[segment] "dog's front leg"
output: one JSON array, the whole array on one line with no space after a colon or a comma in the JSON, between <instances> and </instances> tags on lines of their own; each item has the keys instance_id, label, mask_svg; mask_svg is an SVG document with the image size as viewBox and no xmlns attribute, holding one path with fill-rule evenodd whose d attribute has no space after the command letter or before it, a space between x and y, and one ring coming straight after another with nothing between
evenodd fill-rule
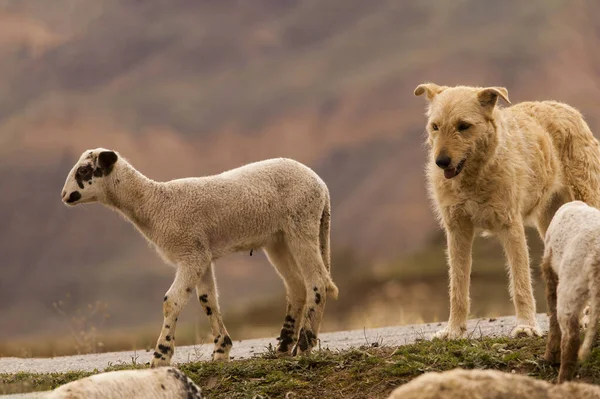
<instances>
[{"instance_id":1,"label":"dog's front leg","mask_svg":"<svg viewBox=\"0 0 600 399\"><path fill-rule=\"evenodd\" d=\"M508 260L510 280L510 293L514 303L517 320L516 326L511 333L511 336L515 337L519 335L536 336L541 335L535 316L536 306L532 288L528 250L524 228L522 223L515 223L514 225L504 229L498 234Z\"/></svg>"},{"instance_id":2,"label":"dog's front leg","mask_svg":"<svg viewBox=\"0 0 600 399\"><path fill-rule=\"evenodd\" d=\"M457 339L462 337L466 331L466 324L470 306L469 288L470 284L470 277L472 261L472 248L474 236L474 228L470 220L463 218L458 219L454 219L446 225L450 286L450 314L449 321L446 327L436 333L434 337L442 339Z\"/></svg>"}]
</instances>

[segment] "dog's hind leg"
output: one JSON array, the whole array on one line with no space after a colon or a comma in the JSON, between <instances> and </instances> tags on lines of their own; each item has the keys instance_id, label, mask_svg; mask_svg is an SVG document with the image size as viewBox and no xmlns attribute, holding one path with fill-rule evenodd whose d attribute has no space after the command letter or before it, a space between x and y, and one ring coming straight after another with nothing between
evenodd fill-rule
<instances>
[{"instance_id":1,"label":"dog's hind leg","mask_svg":"<svg viewBox=\"0 0 600 399\"><path fill-rule=\"evenodd\" d=\"M474 236L474 229L471 222L464 219L459 219L447 224L446 228L450 284L450 314L449 321L446 327L436 333L434 337L442 339L455 339L460 338L466 333L466 324L469 312L469 293L470 277L472 262L472 247Z\"/></svg>"},{"instance_id":2,"label":"dog's hind leg","mask_svg":"<svg viewBox=\"0 0 600 399\"><path fill-rule=\"evenodd\" d=\"M519 221L508 228L501 230L498 235L503 247L508 260L510 280L510 293L513 300L516 312L517 324L511 333L512 337L524 334L528 336L541 335L535 316L535 301L533 293L530 270L528 249L523 224Z\"/></svg>"}]
</instances>

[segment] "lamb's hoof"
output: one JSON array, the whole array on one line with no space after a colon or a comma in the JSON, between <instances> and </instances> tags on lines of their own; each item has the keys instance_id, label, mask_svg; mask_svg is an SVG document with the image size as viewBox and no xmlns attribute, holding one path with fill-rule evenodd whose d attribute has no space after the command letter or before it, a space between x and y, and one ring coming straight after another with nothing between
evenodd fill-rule
<instances>
[{"instance_id":1,"label":"lamb's hoof","mask_svg":"<svg viewBox=\"0 0 600 399\"><path fill-rule=\"evenodd\" d=\"M537 325L534 326L530 325L520 324L515 326L509 335L513 338L522 337L533 337L535 336L540 337L542 334Z\"/></svg>"},{"instance_id":2,"label":"lamb's hoof","mask_svg":"<svg viewBox=\"0 0 600 399\"><path fill-rule=\"evenodd\" d=\"M292 356L292 348L288 349L284 348L282 348L278 346L275 351L276 356L281 358L288 357Z\"/></svg>"},{"instance_id":3,"label":"lamb's hoof","mask_svg":"<svg viewBox=\"0 0 600 399\"><path fill-rule=\"evenodd\" d=\"M458 339L463 338L466 332L466 327L453 327L447 326L442 329L436 332L433 337L438 339L445 340L454 340Z\"/></svg>"},{"instance_id":4,"label":"lamb's hoof","mask_svg":"<svg viewBox=\"0 0 600 399\"><path fill-rule=\"evenodd\" d=\"M305 349L304 350L299 347L299 345L297 345L293 348L292 352L292 356L306 356L310 355L312 348L313 347L309 347Z\"/></svg>"},{"instance_id":5,"label":"lamb's hoof","mask_svg":"<svg viewBox=\"0 0 600 399\"><path fill-rule=\"evenodd\" d=\"M222 362L229 362L230 360L229 353L224 353L214 352L213 355L213 361Z\"/></svg>"},{"instance_id":6,"label":"lamb's hoof","mask_svg":"<svg viewBox=\"0 0 600 399\"><path fill-rule=\"evenodd\" d=\"M587 330L589 323L590 316L589 315L590 311L590 307L588 304L583 311L583 316L581 317L580 324L580 328L584 330Z\"/></svg>"},{"instance_id":7,"label":"lamb's hoof","mask_svg":"<svg viewBox=\"0 0 600 399\"><path fill-rule=\"evenodd\" d=\"M560 364L560 352L558 351L554 351L546 350L546 351L544 355L544 360L550 364L552 365L556 365Z\"/></svg>"},{"instance_id":8,"label":"lamb's hoof","mask_svg":"<svg viewBox=\"0 0 600 399\"><path fill-rule=\"evenodd\" d=\"M170 364L170 359L168 359L163 356L164 357L156 358L158 357L153 357L150 363L150 367L152 368L156 368L160 367L169 366Z\"/></svg>"}]
</instances>

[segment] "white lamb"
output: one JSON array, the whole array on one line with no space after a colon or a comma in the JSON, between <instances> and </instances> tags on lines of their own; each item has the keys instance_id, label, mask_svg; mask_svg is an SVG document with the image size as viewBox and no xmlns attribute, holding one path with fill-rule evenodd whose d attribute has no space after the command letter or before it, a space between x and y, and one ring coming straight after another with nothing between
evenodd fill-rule
<instances>
[{"instance_id":1,"label":"white lamb","mask_svg":"<svg viewBox=\"0 0 600 399\"><path fill-rule=\"evenodd\" d=\"M481 370L477 369L467 370L458 368L449 371L441 372L428 372L397 388L391 393L388 399L530 399L535 398L558 399L600 399L600 387L591 384L571 382L555 385L548 382L523 375L508 373L495 370Z\"/></svg>"},{"instance_id":2,"label":"white lamb","mask_svg":"<svg viewBox=\"0 0 600 399\"><path fill-rule=\"evenodd\" d=\"M119 399L123 398L134 399L202 399L201 389L181 371L172 367L159 367L161 368L148 369L113 371L94 375L65 384L42 396L45 399Z\"/></svg>"},{"instance_id":3,"label":"white lamb","mask_svg":"<svg viewBox=\"0 0 600 399\"><path fill-rule=\"evenodd\" d=\"M287 314L279 337L278 351L284 354L308 353L316 344L327 295L337 298L338 290L330 275L330 201L328 188L315 172L306 166L293 160L281 158L252 163L214 176L178 179L166 182L153 181L139 172L116 152L100 148L84 152L69 174L62 192L62 200L69 205L93 202L99 202L120 212L153 244L164 260L177 268L175 279L165 296L163 307L164 321L151 365L153 367L169 365L174 349L176 322L194 287L210 322L215 345L212 359L228 361L232 342L221 317L213 268L213 261L231 253L262 248L284 281L287 292Z\"/></svg>"},{"instance_id":4,"label":"white lamb","mask_svg":"<svg viewBox=\"0 0 600 399\"><path fill-rule=\"evenodd\" d=\"M600 314L600 210L580 201L573 201L565 204L558 209L550 224L545 237L545 249L542 261L542 271L546 284L546 292L549 317L549 331L545 355L546 360L554 363L560 361L559 383L571 379L578 359L583 362L589 354L598 329L598 322ZM588 299L590 299L590 309L589 322L583 344L580 349L579 319Z\"/></svg>"}]
</instances>

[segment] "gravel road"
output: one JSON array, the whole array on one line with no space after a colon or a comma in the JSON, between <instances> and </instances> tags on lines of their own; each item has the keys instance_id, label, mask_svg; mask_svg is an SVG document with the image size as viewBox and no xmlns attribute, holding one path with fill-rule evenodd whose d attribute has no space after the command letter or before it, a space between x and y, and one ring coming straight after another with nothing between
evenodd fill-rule
<instances>
[{"instance_id":1,"label":"gravel road","mask_svg":"<svg viewBox=\"0 0 600 399\"><path fill-rule=\"evenodd\" d=\"M145 363L150 361L154 351L129 351L48 358L20 358L10 357L0 358L0 373L12 373L21 372L42 373L103 370L108 366L123 363L130 364L134 358L137 363ZM418 339L430 339L434 333L446 324L445 322L359 330L325 333L320 334L321 347L336 350L344 349L377 343L381 345L394 346L413 343ZM515 316L508 316L492 319L486 318L468 320L468 331L474 338L482 336L499 336L508 335L515 323ZM235 341L230 354L233 359L241 359L248 358L265 351L269 344L275 346L277 341L273 338ZM172 363L183 363L193 361L209 360L213 349L213 344L187 346L177 346ZM541 330L546 331L548 327L547 315L538 313L537 317ZM14 398L36 397L37 395L26 394L29 396L19 395L0 395L1 398Z\"/></svg>"}]
</instances>

